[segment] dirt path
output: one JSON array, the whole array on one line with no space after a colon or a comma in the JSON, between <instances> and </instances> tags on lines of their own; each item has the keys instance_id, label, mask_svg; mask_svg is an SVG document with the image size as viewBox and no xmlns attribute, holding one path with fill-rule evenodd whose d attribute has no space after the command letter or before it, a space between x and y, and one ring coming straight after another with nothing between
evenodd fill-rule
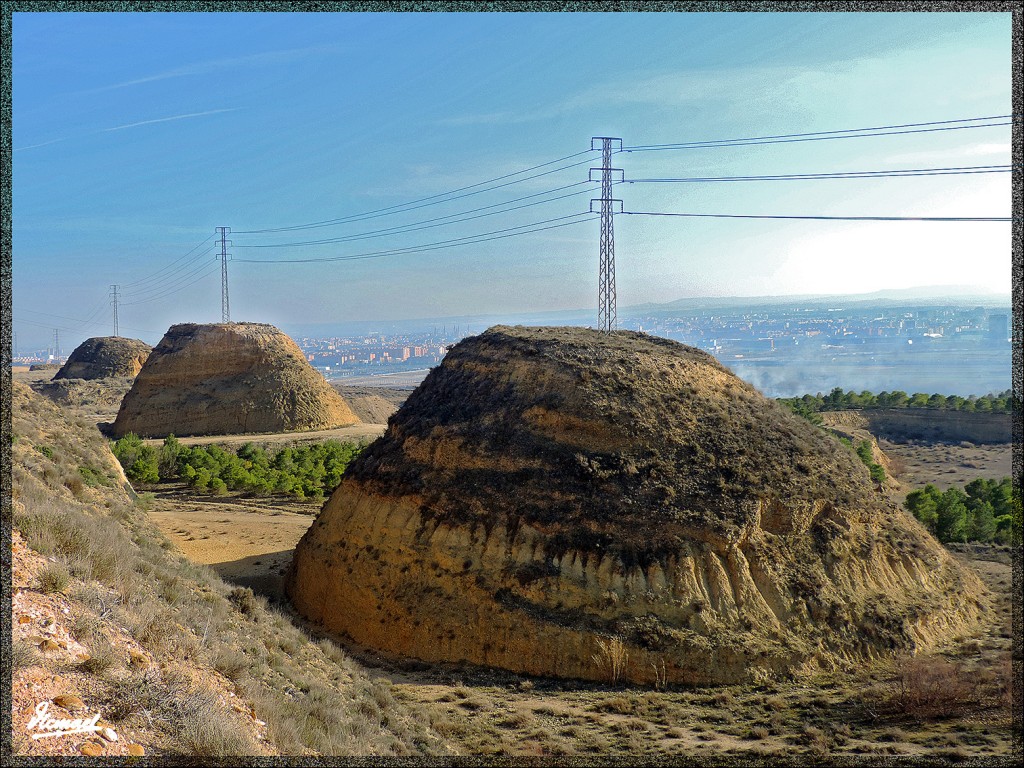
<instances>
[{"instance_id":1,"label":"dirt path","mask_svg":"<svg viewBox=\"0 0 1024 768\"><path fill-rule=\"evenodd\" d=\"M210 497L187 494L180 488L157 493L150 517L165 535L173 541L190 560L211 566L223 579L252 589L271 598L277 597L295 545L311 524L320 508L318 504L272 499L248 499L236 497Z\"/></svg>"},{"instance_id":2,"label":"dirt path","mask_svg":"<svg viewBox=\"0 0 1024 768\"><path fill-rule=\"evenodd\" d=\"M386 430L386 425L361 423L356 425L326 430L254 434L209 435L177 438L183 445L212 444L243 444L249 442L264 444L317 442L330 439L345 441L357 441L363 439L374 440ZM164 440L155 438L143 440L145 444L160 445Z\"/></svg>"}]
</instances>

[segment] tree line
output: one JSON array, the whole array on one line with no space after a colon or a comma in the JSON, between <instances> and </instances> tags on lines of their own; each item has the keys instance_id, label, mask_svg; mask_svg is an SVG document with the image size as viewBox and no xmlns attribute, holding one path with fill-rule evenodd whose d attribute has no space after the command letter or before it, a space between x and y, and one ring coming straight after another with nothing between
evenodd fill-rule
<instances>
[{"instance_id":1,"label":"tree line","mask_svg":"<svg viewBox=\"0 0 1024 768\"><path fill-rule=\"evenodd\" d=\"M1000 480L976 479L961 489L954 487L942 492L931 483L908 494L904 506L942 543L958 542L1011 543L1015 528L1020 529L1020 509L1016 512L1019 521L1014 525L1014 496L1011 479L1007 477Z\"/></svg>"},{"instance_id":2,"label":"tree line","mask_svg":"<svg viewBox=\"0 0 1024 768\"><path fill-rule=\"evenodd\" d=\"M894 408L923 408L967 412L984 412L1009 413L1012 409L1012 391L1008 390L995 394L964 397L952 395L918 393L908 394L902 391L884 391L876 394L866 390L859 393L837 387L825 395L819 393L790 398L778 398L779 402L787 406L799 415L807 417L822 411L859 409Z\"/></svg>"},{"instance_id":3,"label":"tree line","mask_svg":"<svg viewBox=\"0 0 1024 768\"><path fill-rule=\"evenodd\" d=\"M146 444L136 435L130 433L113 443L113 452L121 464L129 480L145 484L179 480L199 491L220 495L230 490L243 492L255 496L288 496L300 499L321 500L337 487L348 464L359 454L364 446L332 440L298 447L283 447L271 455L261 446L248 442L233 452L214 444L203 446L185 446L172 435L168 436L159 448Z\"/></svg>"}]
</instances>

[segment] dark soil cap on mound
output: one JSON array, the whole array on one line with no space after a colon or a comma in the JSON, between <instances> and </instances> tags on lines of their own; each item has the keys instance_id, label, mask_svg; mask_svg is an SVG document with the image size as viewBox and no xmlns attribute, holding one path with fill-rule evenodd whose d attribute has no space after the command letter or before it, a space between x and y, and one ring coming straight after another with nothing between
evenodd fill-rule
<instances>
[{"instance_id":1,"label":"dark soil cap on mound","mask_svg":"<svg viewBox=\"0 0 1024 768\"><path fill-rule=\"evenodd\" d=\"M119 377L134 377L141 369L151 351L151 347L142 340L118 337L94 337L86 340L75 349L53 379L95 379Z\"/></svg>"},{"instance_id":2,"label":"dark soil cap on mound","mask_svg":"<svg viewBox=\"0 0 1024 768\"><path fill-rule=\"evenodd\" d=\"M465 523L501 524L536 523L565 533L576 547L623 547L652 552L695 526L738 527L748 522L751 506L764 497L810 502L825 499L844 506L878 508L882 503L863 464L835 440L743 382L705 352L668 340L628 331L605 334L577 328L497 328L454 346L391 420L389 431L354 462L347 475L389 494L423 495L427 514ZM432 459L456 443L460 453L478 457L478 467L448 466Z\"/></svg>"}]
</instances>

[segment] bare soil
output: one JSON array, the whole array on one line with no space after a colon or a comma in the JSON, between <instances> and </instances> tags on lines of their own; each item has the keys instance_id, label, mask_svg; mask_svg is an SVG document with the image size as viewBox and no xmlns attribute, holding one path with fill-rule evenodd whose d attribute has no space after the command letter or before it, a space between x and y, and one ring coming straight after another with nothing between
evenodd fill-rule
<instances>
[{"instance_id":1,"label":"bare soil","mask_svg":"<svg viewBox=\"0 0 1024 768\"><path fill-rule=\"evenodd\" d=\"M307 529L320 508L320 504L287 499L247 498L238 495L218 497L198 495L184 484L161 485L155 495L150 517L163 533L193 561L210 566L221 578L272 598L279 597L282 579L297 541Z\"/></svg>"},{"instance_id":2,"label":"bare soil","mask_svg":"<svg viewBox=\"0 0 1024 768\"><path fill-rule=\"evenodd\" d=\"M890 460L895 460L893 468L897 479L907 492L930 483L944 490L954 486L962 486L978 478L999 479L1010 476L1012 471L1012 443L978 445L967 443L896 442L880 439L879 446Z\"/></svg>"}]
</instances>

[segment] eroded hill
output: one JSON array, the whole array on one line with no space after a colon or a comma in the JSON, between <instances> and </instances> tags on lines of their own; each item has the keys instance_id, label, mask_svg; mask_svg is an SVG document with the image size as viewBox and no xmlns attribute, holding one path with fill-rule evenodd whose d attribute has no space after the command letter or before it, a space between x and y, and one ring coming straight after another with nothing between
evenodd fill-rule
<instances>
[{"instance_id":1,"label":"eroded hill","mask_svg":"<svg viewBox=\"0 0 1024 768\"><path fill-rule=\"evenodd\" d=\"M929 646L974 626L986 607L985 591L920 526L875 488L859 458L839 442L765 398L702 351L629 331L603 334L583 329L498 327L456 345L391 420L386 434L359 457L297 548L287 589L302 614L371 648L430 661L467 661L531 674L651 682L736 682Z\"/></svg>"}]
</instances>

